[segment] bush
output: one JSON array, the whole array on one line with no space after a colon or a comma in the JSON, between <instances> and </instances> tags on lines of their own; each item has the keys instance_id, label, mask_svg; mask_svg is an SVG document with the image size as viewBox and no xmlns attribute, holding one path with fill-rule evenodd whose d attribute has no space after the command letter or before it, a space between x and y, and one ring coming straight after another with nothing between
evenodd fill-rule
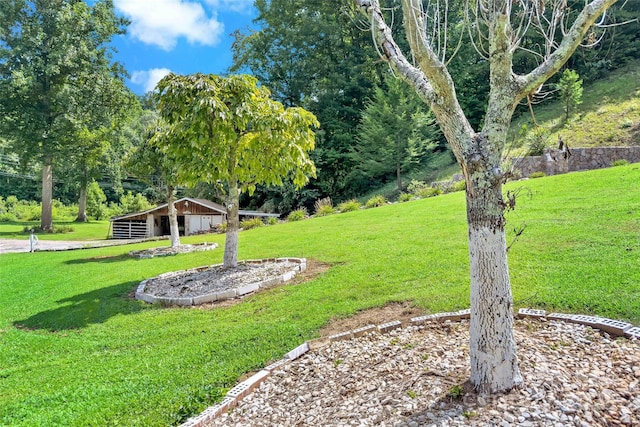
<instances>
[{"instance_id":1,"label":"bush","mask_svg":"<svg viewBox=\"0 0 640 427\"><path fill-rule=\"evenodd\" d=\"M402 203L405 202L412 200L414 197L412 194L408 193L401 193L398 197L398 202Z\"/></svg>"},{"instance_id":2,"label":"bush","mask_svg":"<svg viewBox=\"0 0 640 427\"><path fill-rule=\"evenodd\" d=\"M538 178L545 177L546 175L546 173L541 171L537 171L539 172L534 172L529 175L529 178L533 179Z\"/></svg>"},{"instance_id":3,"label":"bush","mask_svg":"<svg viewBox=\"0 0 640 427\"><path fill-rule=\"evenodd\" d=\"M361 204L358 200L354 199L353 199L343 202L338 205L338 210L341 212L347 212L356 211L360 209L361 208Z\"/></svg>"},{"instance_id":4,"label":"bush","mask_svg":"<svg viewBox=\"0 0 640 427\"><path fill-rule=\"evenodd\" d=\"M107 197L97 182L94 179L87 187L87 197L86 210L87 214L97 220L105 219L108 215L108 210L106 204Z\"/></svg>"},{"instance_id":5,"label":"bush","mask_svg":"<svg viewBox=\"0 0 640 427\"><path fill-rule=\"evenodd\" d=\"M421 198L427 198L439 195L443 193L442 189L438 187L429 187L419 190L416 194L417 196Z\"/></svg>"},{"instance_id":6,"label":"bush","mask_svg":"<svg viewBox=\"0 0 640 427\"><path fill-rule=\"evenodd\" d=\"M624 166L629 164L629 162L625 159L620 159L612 162L612 166Z\"/></svg>"},{"instance_id":7,"label":"bush","mask_svg":"<svg viewBox=\"0 0 640 427\"><path fill-rule=\"evenodd\" d=\"M216 224L214 227L215 232L220 233L225 233L227 229L227 222L222 222L224 223Z\"/></svg>"},{"instance_id":8,"label":"bush","mask_svg":"<svg viewBox=\"0 0 640 427\"><path fill-rule=\"evenodd\" d=\"M536 128L533 132L528 134L525 139L527 144L528 150L527 155L532 156L538 156L543 155L545 151L548 147L549 132L545 129L540 128Z\"/></svg>"},{"instance_id":9,"label":"bush","mask_svg":"<svg viewBox=\"0 0 640 427\"><path fill-rule=\"evenodd\" d=\"M278 223L278 219L275 217L268 217L267 222L268 225L276 225Z\"/></svg>"},{"instance_id":10,"label":"bush","mask_svg":"<svg viewBox=\"0 0 640 427\"><path fill-rule=\"evenodd\" d=\"M462 180L452 183L448 189L448 192L455 192L464 191L466 188L466 180Z\"/></svg>"},{"instance_id":11,"label":"bush","mask_svg":"<svg viewBox=\"0 0 640 427\"><path fill-rule=\"evenodd\" d=\"M14 222L18 221L18 219L14 213L10 212L1 212L0 215L0 222Z\"/></svg>"},{"instance_id":12,"label":"bush","mask_svg":"<svg viewBox=\"0 0 640 427\"><path fill-rule=\"evenodd\" d=\"M378 207L382 206L387 203L387 201L385 197L381 195L378 195L371 197L365 204L366 209L371 208Z\"/></svg>"},{"instance_id":13,"label":"bush","mask_svg":"<svg viewBox=\"0 0 640 427\"><path fill-rule=\"evenodd\" d=\"M264 224L261 218L255 218L245 219L241 221L240 222L240 227L245 230L249 230L250 229L264 226Z\"/></svg>"},{"instance_id":14,"label":"bush","mask_svg":"<svg viewBox=\"0 0 640 427\"><path fill-rule=\"evenodd\" d=\"M153 206L146 198L145 196L140 193L136 193L135 196L129 191L121 197L120 202L123 214L145 211L152 208Z\"/></svg>"},{"instance_id":15,"label":"bush","mask_svg":"<svg viewBox=\"0 0 640 427\"><path fill-rule=\"evenodd\" d=\"M293 211L288 215L287 220L291 222L305 219L308 215L307 210L304 208L300 208Z\"/></svg>"},{"instance_id":16,"label":"bush","mask_svg":"<svg viewBox=\"0 0 640 427\"><path fill-rule=\"evenodd\" d=\"M334 214L336 211L332 204L330 197L325 197L327 198L320 199L315 202L315 216L319 217Z\"/></svg>"},{"instance_id":17,"label":"bush","mask_svg":"<svg viewBox=\"0 0 640 427\"><path fill-rule=\"evenodd\" d=\"M61 234L74 232L74 228L70 226L66 225L55 226L55 224L52 232L57 234Z\"/></svg>"}]
</instances>

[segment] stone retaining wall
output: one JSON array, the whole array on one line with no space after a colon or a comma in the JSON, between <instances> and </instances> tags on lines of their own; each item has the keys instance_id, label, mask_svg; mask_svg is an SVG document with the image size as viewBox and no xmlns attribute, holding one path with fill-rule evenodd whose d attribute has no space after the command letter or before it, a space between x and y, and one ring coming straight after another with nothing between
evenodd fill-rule
<instances>
[{"instance_id":1,"label":"stone retaining wall","mask_svg":"<svg viewBox=\"0 0 640 427\"><path fill-rule=\"evenodd\" d=\"M514 158L513 163L514 169L520 172L520 177L527 177L534 172L543 172L547 175L553 175L576 171L582 171L610 167L614 161L624 159L631 163L640 162L640 146L627 146L623 147L608 147L574 148L570 149L571 155L565 159L565 153L556 149L550 149L542 156L529 156L521 158Z\"/></svg>"}]
</instances>

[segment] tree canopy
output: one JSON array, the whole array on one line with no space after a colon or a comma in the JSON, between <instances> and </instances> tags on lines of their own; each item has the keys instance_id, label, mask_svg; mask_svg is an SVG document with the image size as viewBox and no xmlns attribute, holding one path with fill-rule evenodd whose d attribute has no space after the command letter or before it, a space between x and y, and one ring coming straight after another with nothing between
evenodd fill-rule
<instances>
[{"instance_id":1,"label":"tree canopy","mask_svg":"<svg viewBox=\"0 0 640 427\"><path fill-rule=\"evenodd\" d=\"M115 15L112 0L98 0L91 6L80 0L7 0L0 3L0 109L2 134L10 140L13 152L18 153L23 163L36 162L42 166L42 211L41 228L51 229L52 168L56 158L62 155L68 147L76 143L82 129L89 129L88 115L105 112L93 105L106 88L114 88L107 81L121 81L123 73L120 65L111 61L109 42L114 35L124 33L127 22Z\"/></svg>"},{"instance_id":2,"label":"tree canopy","mask_svg":"<svg viewBox=\"0 0 640 427\"><path fill-rule=\"evenodd\" d=\"M314 115L299 107L284 108L282 104L271 99L269 90L259 85L256 78L246 75L234 75L227 77L199 74L184 76L170 74L162 79L157 86L158 112L167 125L164 132L156 132L152 141L181 163L178 173L178 180L192 185L203 180L210 183L223 182L226 186L226 199L228 222L224 261L225 267L234 267L237 263L237 242L239 195L243 192L253 193L257 185L282 185L289 177L297 187L304 185L310 176L315 176L315 167L308 154L314 147L314 133L311 129L319 125Z\"/></svg>"}]
</instances>

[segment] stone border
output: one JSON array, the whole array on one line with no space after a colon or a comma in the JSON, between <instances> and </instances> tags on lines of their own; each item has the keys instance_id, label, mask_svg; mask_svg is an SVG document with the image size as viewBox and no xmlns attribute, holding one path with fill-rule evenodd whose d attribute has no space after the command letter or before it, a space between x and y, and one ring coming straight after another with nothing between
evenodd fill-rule
<instances>
[{"instance_id":1,"label":"stone border","mask_svg":"<svg viewBox=\"0 0 640 427\"><path fill-rule=\"evenodd\" d=\"M128 255L135 258L142 259L146 259L169 256L212 250L219 247L218 243L212 243L202 242L204 243L192 244L182 244L177 247L163 246L146 249L129 251Z\"/></svg>"},{"instance_id":2,"label":"stone border","mask_svg":"<svg viewBox=\"0 0 640 427\"><path fill-rule=\"evenodd\" d=\"M200 414L187 420L179 427L202 427L225 412L235 407L276 369L300 357L312 349L320 348L328 345L332 342L359 337L367 333L377 332L385 334L402 327L417 326L430 322L438 322L442 323L470 319L470 309L460 311L434 314L411 318L409 322L393 321L377 325L371 325L322 338L312 340L306 342L287 353L283 358L267 366L252 376L233 387L221 402L208 408ZM593 316L559 313L548 313L544 310L521 308L515 316L520 319L525 318L555 320L585 325L617 337L623 337L640 340L640 327L621 321Z\"/></svg>"},{"instance_id":3,"label":"stone border","mask_svg":"<svg viewBox=\"0 0 640 427\"><path fill-rule=\"evenodd\" d=\"M220 266L223 264L217 264L172 272L165 273L143 281L139 285L135 294L135 298L152 304L157 303L166 305L183 306L190 306L230 299L242 296L266 287L284 283L291 280L297 273L306 270L306 258L268 258L270 259L240 261L238 265L249 264L260 264L270 262L287 262L296 263L299 265L286 272L282 275L247 285L220 292L216 292L194 297L177 298L156 296L145 292L147 282L156 278L163 278L198 272L211 268Z\"/></svg>"}]
</instances>

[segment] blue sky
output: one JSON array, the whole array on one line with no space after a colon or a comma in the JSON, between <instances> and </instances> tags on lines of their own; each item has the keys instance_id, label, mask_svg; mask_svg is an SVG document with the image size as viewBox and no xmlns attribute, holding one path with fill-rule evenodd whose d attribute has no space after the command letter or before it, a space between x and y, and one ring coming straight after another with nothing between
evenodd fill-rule
<instances>
[{"instance_id":1,"label":"blue sky","mask_svg":"<svg viewBox=\"0 0 640 427\"><path fill-rule=\"evenodd\" d=\"M231 46L233 39L230 35L235 30L245 30L252 26L252 21L256 15L252 0L113 0L117 13L131 20L126 36L115 37L113 44L118 51L114 56L115 60L123 64L130 75L127 85L137 94L142 94L154 88L157 81L170 72L181 74L188 74L197 72L210 73L224 73L231 64L232 60Z\"/></svg>"}]
</instances>

